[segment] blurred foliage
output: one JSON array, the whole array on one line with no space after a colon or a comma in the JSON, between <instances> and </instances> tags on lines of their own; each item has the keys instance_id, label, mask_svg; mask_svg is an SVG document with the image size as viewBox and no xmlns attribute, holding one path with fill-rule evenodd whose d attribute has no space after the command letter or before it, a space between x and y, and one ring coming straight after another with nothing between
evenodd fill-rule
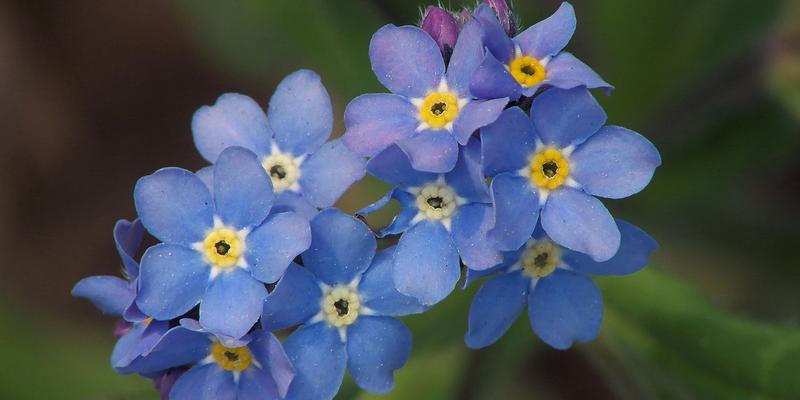
<instances>
[{"instance_id":1,"label":"blurred foliage","mask_svg":"<svg viewBox=\"0 0 800 400\"><path fill-rule=\"evenodd\" d=\"M713 285L747 286L747 280L769 266L774 273L769 283L776 293L784 285L796 293L797 282L780 278L798 264L791 245L797 241L797 222L785 219L780 208L761 207L740 196L743 186L761 182L762 169L780 170L790 164L800 144L797 121L800 114L800 5L774 0L644 1L638 0L574 1L579 18L578 33L569 48L618 88L611 97L599 96L609 115L609 122L642 131L657 144L665 160L650 187L640 195L622 202L608 202L615 214L626 216L650 230L658 226L656 237L667 244L659 257L659 269L651 268L631 277L599 279L606 301L606 316L600 340L557 355L581 357L605 381L614 398L763 399L800 398L800 329L757 322L726 310L732 302L703 293ZM318 70L331 93L339 116L350 99L365 92L383 91L371 72L366 50L372 33L384 23L409 24L418 22L418 4L405 1L273 1L245 0L233 3L204 0L175 0L175 7L204 60L217 68L219 73L265 83L259 102L266 103L271 83L298 67ZM499 342L482 351L467 350L462 341L473 287L456 293L428 313L405 319L414 333L415 348L407 366L396 374L396 389L386 396L365 395L348 378L339 397L343 399L547 398L557 397L558 389L545 379L548 366L537 361L551 353L535 338L523 316ZM42 323L0 313L0 341L7 363L0 363L0 399L65 398L156 398L148 382L140 378L118 378L107 364L113 338L88 336L72 329L41 330ZM745 268L736 269L725 263L681 265L687 259L723 259L741 239L738 234L745 229L752 233L754 253L735 255ZM517 13L528 26L553 12L558 2L541 0L516 0ZM344 201L349 211L377 199L385 186L371 181L357 186ZM748 299L759 302L770 296L755 285ZM702 258L681 245L698 239ZM689 284L684 278L702 273L711 278ZM673 229L682 224L695 227L690 236ZM474 2L470 0L446 2L452 9ZM384 212L374 224L384 224L392 215ZM790 302L785 313L798 317ZM761 157L752 157L756 145Z\"/></svg>"}]
</instances>

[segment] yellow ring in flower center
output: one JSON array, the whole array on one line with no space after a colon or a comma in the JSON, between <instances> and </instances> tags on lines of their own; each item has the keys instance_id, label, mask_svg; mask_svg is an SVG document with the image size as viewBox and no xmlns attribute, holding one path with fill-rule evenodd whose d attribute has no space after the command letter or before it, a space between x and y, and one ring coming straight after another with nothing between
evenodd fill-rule
<instances>
[{"instance_id":1,"label":"yellow ring in flower center","mask_svg":"<svg viewBox=\"0 0 800 400\"><path fill-rule=\"evenodd\" d=\"M250 351L246 346L234 348L227 347L216 341L211 347L211 353L214 359L221 368L230 371L243 371L248 368L252 360L252 355Z\"/></svg>"},{"instance_id":2,"label":"yellow ring in flower center","mask_svg":"<svg viewBox=\"0 0 800 400\"><path fill-rule=\"evenodd\" d=\"M215 229L207 235L203 242L204 253L208 261L216 267L225 268L229 268L235 266L242 254L244 245L235 231L227 228Z\"/></svg>"},{"instance_id":3,"label":"yellow ring in flower center","mask_svg":"<svg viewBox=\"0 0 800 400\"><path fill-rule=\"evenodd\" d=\"M509 65L509 71L519 84L525 87L531 87L542 82L546 77L546 73L545 69L537 59L529 56L521 56L513 60Z\"/></svg>"},{"instance_id":4,"label":"yellow ring in flower center","mask_svg":"<svg viewBox=\"0 0 800 400\"><path fill-rule=\"evenodd\" d=\"M453 122L458 115L459 109L458 98L455 94L448 92L434 92L427 96L420 107L419 112L421 121L427 124L432 128L439 129L443 128L448 124Z\"/></svg>"},{"instance_id":5,"label":"yellow ring in flower center","mask_svg":"<svg viewBox=\"0 0 800 400\"><path fill-rule=\"evenodd\" d=\"M552 190L557 188L564 183L569 174L569 164L567 160L559 150L553 148L549 148L538 152L534 155L529 164L531 181L541 188Z\"/></svg>"},{"instance_id":6,"label":"yellow ring in flower center","mask_svg":"<svg viewBox=\"0 0 800 400\"><path fill-rule=\"evenodd\" d=\"M544 239L535 242L533 245L526 249L520 261L524 273L534 278L539 278L548 276L555 270L560 260L560 248L550 240Z\"/></svg>"}]
</instances>

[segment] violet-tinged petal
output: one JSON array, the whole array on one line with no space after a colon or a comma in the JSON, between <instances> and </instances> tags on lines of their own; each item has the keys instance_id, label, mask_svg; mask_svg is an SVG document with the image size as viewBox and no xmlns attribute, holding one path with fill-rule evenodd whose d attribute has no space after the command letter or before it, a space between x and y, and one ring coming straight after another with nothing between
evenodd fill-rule
<instances>
[{"instance_id":1,"label":"violet-tinged petal","mask_svg":"<svg viewBox=\"0 0 800 400\"><path fill-rule=\"evenodd\" d=\"M351 185L361 179L365 173L365 160L351 152L340 140L335 140L325 144L305 160L301 166L301 177L300 184L303 195L312 205L321 208L332 206Z\"/></svg>"},{"instance_id":2,"label":"violet-tinged petal","mask_svg":"<svg viewBox=\"0 0 800 400\"><path fill-rule=\"evenodd\" d=\"M453 241L463 262L468 268L476 270L484 270L499 264L502 260L502 255L488 238L487 233L494 221L492 207L486 204L474 203L459 207L452 221L452 233Z\"/></svg>"},{"instance_id":3,"label":"violet-tinged petal","mask_svg":"<svg viewBox=\"0 0 800 400\"><path fill-rule=\"evenodd\" d=\"M260 317L267 291L263 284L255 279L246 271L240 268L235 268L230 271L223 271L211 282L203 298L200 310L200 323L204 328L213 333L228 336L235 339L241 338L248 332Z\"/></svg>"},{"instance_id":4,"label":"violet-tinged petal","mask_svg":"<svg viewBox=\"0 0 800 400\"><path fill-rule=\"evenodd\" d=\"M367 169L369 173L382 180L393 185L403 188L407 188L421 185L425 183L436 179L436 174L427 172L418 171L413 168L407 155L397 146L390 146L371 159L367 164Z\"/></svg>"},{"instance_id":5,"label":"violet-tinged petal","mask_svg":"<svg viewBox=\"0 0 800 400\"><path fill-rule=\"evenodd\" d=\"M296 374L290 385L286 396L286 400L332 399L337 393L343 378L347 361L346 344L341 341L338 330L328 326L325 322L319 322L312 325L301 327L289 336L284 343L284 348L294 367Z\"/></svg>"},{"instance_id":6,"label":"violet-tinged petal","mask_svg":"<svg viewBox=\"0 0 800 400\"><path fill-rule=\"evenodd\" d=\"M125 310L134 298L134 292L130 285L126 280L113 276L92 276L83 279L74 286L71 292L71 296L84 298L92 302L102 313L114 316L121 316Z\"/></svg>"},{"instance_id":7,"label":"violet-tinged petal","mask_svg":"<svg viewBox=\"0 0 800 400\"><path fill-rule=\"evenodd\" d=\"M226 225L232 226L238 229L252 228L262 223L269 213L272 205L273 197L273 190L271 180L254 153L241 147L231 147L221 153L214 167L214 198L216 213Z\"/></svg>"},{"instance_id":8,"label":"violet-tinged petal","mask_svg":"<svg viewBox=\"0 0 800 400\"><path fill-rule=\"evenodd\" d=\"M473 139L466 146L462 147L456 165L453 170L445 175L445 180L446 184L454 189L459 197L463 198L469 202L475 202L490 203L491 199L487 185L481 170L481 167L479 162L480 144L479 140Z\"/></svg>"},{"instance_id":9,"label":"violet-tinged petal","mask_svg":"<svg viewBox=\"0 0 800 400\"><path fill-rule=\"evenodd\" d=\"M360 156L371 157L393 144L412 135L419 124L418 109L405 98L401 96L390 94L364 94L352 100L345 109L344 120L346 130L342 139L345 145L352 151Z\"/></svg>"},{"instance_id":10,"label":"violet-tinged petal","mask_svg":"<svg viewBox=\"0 0 800 400\"><path fill-rule=\"evenodd\" d=\"M267 371L274 383L280 397L285 396L289 385L295 374L292 365L279 340L271 332L259 329L252 333L252 339L248 346L265 371Z\"/></svg>"},{"instance_id":11,"label":"violet-tinged petal","mask_svg":"<svg viewBox=\"0 0 800 400\"><path fill-rule=\"evenodd\" d=\"M452 170L458 157L458 144L452 134L446 131L441 130L437 131L424 130L398 142L399 146L408 157L413 168L419 171L438 173L444 173Z\"/></svg>"},{"instance_id":12,"label":"violet-tinged petal","mask_svg":"<svg viewBox=\"0 0 800 400\"><path fill-rule=\"evenodd\" d=\"M347 351L348 355L348 369L358 386L368 391L376 393L386 393L392 389L394 382L393 375L395 371L403 366L407 360L411 351L412 343L412 337L410 332L399 320L389 317L362 316L352 325L348 327Z\"/></svg>"},{"instance_id":13,"label":"violet-tinged petal","mask_svg":"<svg viewBox=\"0 0 800 400\"><path fill-rule=\"evenodd\" d=\"M237 389L233 378L233 374L228 371L223 370L217 363L210 363L208 364L194 367L186 372L177 380L170 393L170 400L237 400Z\"/></svg>"},{"instance_id":14,"label":"violet-tinged petal","mask_svg":"<svg viewBox=\"0 0 800 400\"><path fill-rule=\"evenodd\" d=\"M476 10L474 14L475 18L480 22L484 32L484 44L497 59L504 63L510 62L514 54L514 44L499 21L497 16L490 6L486 4L481 4Z\"/></svg>"},{"instance_id":15,"label":"violet-tinged petal","mask_svg":"<svg viewBox=\"0 0 800 400\"><path fill-rule=\"evenodd\" d=\"M507 69L505 64L499 61L491 54L487 53L483 61L473 74L470 85L470 91L473 97L480 99L487 99L508 98L513 101L518 99L522 93L522 88L519 84Z\"/></svg>"},{"instance_id":16,"label":"violet-tinged petal","mask_svg":"<svg viewBox=\"0 0 800 400\"><path fill-rule=\"evenodd\" d=\"M308 219L291 211L272 215L261 225L247 236L247 249L245 255L252 276L264 283L272 283L278 281L294 258L310 247L311 235Z\"/></svg>"},{"instance_id":17,"label":"violet-tinged petal","mask_svg":"<svg viewBox=\"0 0 800 400\"><path fill-rule=\"evenodd\" d=\"M211 342L207 333L192 331L181 326L177 326L171 329L161 336L155 345L141 357L137 358L131 363L126 372L134 371L143 374L151 374L171 368L194 363L201 360L208 355L208 349Z\"/></svg>"},{"instance_id":18,"label":"violet-tinged petal","mask_svg":"<svg viewBox=\"0 0 800 400\"><path fill-rule=\"evenodd\" d=\"M298 70L282 80L270 100L268 112L269 123L274 133L274 140L282 152L289 152L296 156L312 153L326 141L332 132L333 124L333 112L330 98L327 91L316 73L309 70Z\"/></svg>"},{"instance_id":19,"label":"violet-tinged petal","mask_svg":"<svg viewBox=\"0 0 800 400\"><path fill-rule=\"evenodd\" d=\"M584 254L565 249L562 258L566 264L576 271L597 275L625 275L633 273L641 269L647 265L651 254L659 248L655 240L641 229L623 220L617 219L616 222L621 234L620 246L616 254L606 262L596 262Z\"/></svg>"},{"instance_id":20,"label":"violet-tinged petal","mask_svg":"<svg viewBox=\"0 0 800 400\"><path fill-rule=\"evenodd\" d=\"M530 283L530 279L524 277L520 271L499 275L486 281L473 298L469 312L468 329L464 339L468 347L475 349L485 347L492 344L502 337L516 319L525 306Z\"/></svg>"},{"instance_id":21,"label":"violet-tinged petal","mask_svg":"<svg viewBox=\"0 0 800 400\"><path fill-rule=\"evenodd\" d=\"M497 16L500 23L510 38L516 35L517 25L515 17L513 15L513 11L509 4L504 0L484 0L484 3L490 6Z\"/></svg>"},{"instance_id":22,"label":"violet-tinged petal","mask_svg":"<svg viewBox=\"0 0 800 400\"><path fill-rule=\"evenodd\" d=\"M535 148L535 140L532 123L527 114L518 107L512 107L504 111L495 122L481 129L481 134L483 173L489 176L494 176L504 172L515 172L527 165L528 159Z\"/></svg>"},{"instance_id":23,"label":"violet-tinged petal","mask_svg":"<svg viewBox=\"0 0 800 400\"><path fill-rule=\"evenodd\" d=\"M144 228L139 218L132 222L123 219L116 221L113 231L114 240L117 251L121 258L127 277L134 280L138 275L139 271L139 265L134 258L139 251L144 234Z\"/></svg>"},{"instance_id":24,"label":"violet-tinged petal","mask_svg":"<svg viewBox=\"0 0 800 400\"><path fill-rule=\"evenodd\" d=\"M605 112L586 88L581 87L568 90L552 89L546 91L534 99L531 109L531 119L536 130L544 144L557 146L561 148L582 143L601 128L605 123L607 117Z\"/></svg>"},{"instance_id":25,"label":"violet-tinged petal","mask_svg":"<svg viewBox=\"0 0 800 400\"><path fill-rule=\"evenodd\" d=\"M547 201L542 211L542 226L549 237L559 244L572 250L578 251L586 254L596 261L600 262L608 260L617 252L620 242L620 233L614 220L604 205L597 199L581 191L567 187L562 187L550 193Z\"/></svg>"},{"instance_id":26,"label":"violet-tinged petal","mask_svg":"<svg viewBox=\"0 0 800 400\"><path fill-rule=\"evenodd\" d=\"M282 398L278 391L276 384L268 370L257 368L249 368L241 372L237 386L237 395L236 400L278 400Z\"/></svg>"},{"instance_id":27,"label":"violet-tinged petal","mask_svg":"<svg viewBox=\"0 0 800 400\"><path fill-rule=\"evenodd\" d=\"M213 204L211 194L203 182L191 172L178 168L163 168L150 175L141 178L137 181L134 191L134 199L137 212L144 226L153 236L166 243L189 245L203 240L207 229L213 226Z\"/></svg>"},{"instance_id":28,"label":"violet-tinged petal","mask_svg":"<svg viewBox=\"0 0 800 400\"><path fill-rule=\"evenodd\" d=\"M515 37L514 41L520 46L523 54L532 56L539 60L557 54L568 44L576 29L576 19L574 9L569 3L563 2L557 11L549 17L541 21L530 27Z\"/></svg>"},{"instance_id":29,"label":"violet-tinged petal","mask_svg":"<svg viewBox=\"0 0 800 400\"><path fill-rule=\"evenodd\" d=\"M522 246L530 237L538 220L540 207L539 195L527 179L508 173L504 173L495 177L491 184L491 190L495 224L488 234L490 239L494 241L500 251L513 251Z\"/></svg>"},{"instance_id":30,"label":"violet-tinged petal","mask_svg":"<svg viewBox=\"0 0 800 400\"><path fill-rule=\"evenodd\" d=\"M198 251L181 246L162 243L149 248L143 255L140 267L139 286L139 291L136 298L136 303L140 310L158 320L168 320L182 315L198 304L206 289L211 269Z\"/></svg>"},{"instance_id":31,"label":"violet-tinged petal","mask_svg":"<svg viewBox=\"0 0 800 400\"><path fill-rule=\"evenodd\" d=\"M614 87L605 81L591 68L571 54L567 52L562 52L551 60L547 66L547 78L545 82L554 87L562 89L570 89L581 86L584 86L590 89L597 88L605 89L608 95L612 91Z\"/></svg>"},{"instance_id":32,"label":"violet-tinged petal","mask_svg":"<svg viewBox=\"0 0 800 400\"><path fill-rule=\"evenodd\" d=\"M498 98L500 99L471 101L459 111L459 116L454 123L453 129L453 133L460 145L465 145L475 131L496 121L502 112L508 102L508 98Z\"/></svg>"},{"instance_id":33,"label":"violet-tinged petal","mask_svg":"<svg viewBox=\"0 0 800 400\"><path fill-rule=\"evenodd\" d=\"M271 212L274 214L289 212L293 212L304 217L308 220L312 219L319 210L311 204L301 195L291 191L286 190L276 194Z\"/></svg>"},{"instance_id":34,"label":"violet-tinged petal","mask_svg":"<svg viewBox=\"0 0 800 400\"><path fill-rule=\"evenodd\" d=\"M259 155L269 154L272 132L269 127L266 115L259 105L250 97L241 94L229 93L219 97L213 106L203 106L195 112L192 121L192 130L195 144L202 156L213 164L221 152L227 147L236 146L247 148Z\"/></svg>"},{"instance_id":35,"label":"violet-tinged petal","mask_svg":"<svg viewBox=\"0 0 800 400\"><path fill-rule=\"evenodd\" d=\"M424 97L428 91L436 87L445 73L445 67L442 55L437 44L426 32L419 28L411 26L403 26L399 27L389 24L379 29L372 37L369 48L369 55L373 71L381 83L393 93L412 98Z\"/></svg>"},{"instance_id":36,"label":"violet-tinged petal","mask_svg":"<svg viewBox=\"0 0 800 400\"><path fill-rule=\"evenodd\" d=\"M424 305L432 305L442 300L452 291L460 276L460 266L458 253L447 231L441 223L426 220L416 224L402 235L395 251L393 262L393 277L396 288L401 293L414 298Z\"/></svg>"},{"instance_id":37,"label":"violet-tinged petal","mask_svg":"<svg viewBox=\"0 0 800 400\"><path fill-rule=\"evenodd\" d=\"M582 189L588 193L598 196L616 199L627 197L644 189L651 180L656 168L661 164L661 158L655 146L648 140L641 135L625 128L614 126L606 126L576 149L570 158L571 175L580 184Z\"/></svg>"},{"instance_id":38,"label":"violet-tinged petal","mask_svg":"<svg viewBox=\"0 0 800 400\"><path fill-rule=\"evenodd\" d=\"M594 339L599 332L603 315L603 305L600 291L591 279L585 275L562 269L558 269L547 277L540 279L535 287L528 297L528 312L531 325L535 333L547 344L557 349L564 350L569 348L575 341L584 342Z\"/></svg>"},{"instance_id":39,"label":"violet-tinged petal","mask_svg":"<svg viewBox=\"0 0 800 400\"><path fill-rule=\"evenodd\" d=\"M472 76L474 72L482 62L484 57L484 49L482 41L483 32L478 21L470 18L461 31L447 67L446 77L449 88L455 91L461 98L471 98L469 87Z\"/></svg>"}]
</instances>

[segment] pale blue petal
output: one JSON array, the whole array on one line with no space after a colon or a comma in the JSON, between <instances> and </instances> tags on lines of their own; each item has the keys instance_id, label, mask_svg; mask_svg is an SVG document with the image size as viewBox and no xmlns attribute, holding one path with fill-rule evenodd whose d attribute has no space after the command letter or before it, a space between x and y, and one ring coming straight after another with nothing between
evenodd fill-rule
<instances>
[{"instance_id":1,"label":"pale blue petal","mask_svg":"<svg viewBox=\"0 0 800 400\"><path fill-rule=\"evenodd\" d=\"M532 56L539 60L559 53L569 42L576 29L576 19L573 7L568 2L563 2L559 8L554 14L530 27L515 37L514 41L520 46L523 54Z\"/></svg>"},{"instance_id":2,"label":"pale blue petal","mask_svg":"<svg viewBox=\"0 0 800 400\"><path fill-rule=\"evenodd\" d=\"M252 98L241 94L229 93L219 97L213 106L204 106L195 112L192 121L192 130L195 144L203 157L213 164L221 152L227 147L238 146L249 149L259 155L269 154L272 134L267 121L267 116L261 108Z\"/></svg>"},{"instance_id":3,"label":"pale blue petal","mask_svg":"<svg viewBox=\"0 0 800 400\"><path fill-rule=\"evenodd\" d=\"M279 279L294 258L310 247L311 239L311 233L308 219L293 212L286 212L270 216L247 237L247 249L245 255L250 271L255 278L265 283L273 283Z\"/></svg>"},{"instance_id":4,"label":"pale blue petal","mask_svg":"<svg viewBox=\"0 0 800 400\"><path fill-rule=\"evenodd\" d=\"M214 196L216 213L226 225L239 229L250 228L260 224L268 215L272 205L273 193L271 180L254 153L240 147L231 147L221 153L214 168Z\"/></svg>"},{"instance_id":5,"label":"pale blue petal","mask_svg":"<svg viewBox=\"0 0 800 400\"><path fill-rule=\"evenodd\" d=\"M409 102L407 98L398 95L388 94L365 94L356 98L349 103L345 110L344 119L346 130L342 139L345 145L352 151L361 156L370 157L375 155L392 144L412 135L419 124L418 109Z\"/></svg>"},{"instance_id":6,"label":"pale blue petal","mask_svg":"<svg viewBox=\"0 0 800 400\"><path fill-rule=\"evenodd\" d=\"M303 326L290 335L284 343L284 348L294 367L296 375L289 387L286 400L332 399L337 393L343 378L347 362L346 344L340 340L339 332L322 321L309 326Z\"/></svg>"},{"instance_id":7,"label":"pale blue petal","mask_svg":"<svg viewBox=\"0 0 800 400\"><path fill-rule=\"evenodd\" d=\"M309 270L292 263L287 270L285 274L277 284L264 303L261 323L263 328L270 331L288 328L308 321L320 311L320 304L322 293L318 281Z\"/></svg>"},{"instance_id":8,"label":"pale blue petal","mask_svg":"<svg viewBox=\"0 0 800 400\"><path fill-rule=\"evenodd\" d=\"M383 181L402 188L406 188L420 186L428 182L435 181L438 175L432 173L417 171L412 167L407 155L397 146L390 146L371 159L366 166L369 173Z\"/></svg>"},{"instance_id":9,"label":"pale blue petal","mask_svg":"<svg viewBox=\"0 0 800 400\"><path fill-rule=\"evenodd\" d=\"M320 212L311 222L312 239L310 248L302 255L304 265L320 280L330 285L341 284L347 284L368 268L374 256L377 244L374 234L363 222L336 209L327 209Z\"/></svg>"},{"instance_id":10,"label":"pale blue petal","mask_svg":"<svg viewBox=\"0 0 800 400\"><path fill-rule=\"evenodd\" d=\"M481 129L482 159L484 173L489 176L494 176L504 172L515 172L527 165L528 159L535 148L535 139L533 131L533 126L530 119L526 113L517 106L504 110L495 122Z\"/></svg>"},{"instance_id":11,"label":"pale blue petal","mask_svg":"<svg viewBox=\"0 0 800 400\"><path fill-rule=\"evenodd\" d=\"M464 339L468 347L475 349L485 347L492 344L505 334L525 306L530 283L530 279L524 277L520 271L504 273L488 280L478 291L472 301L469 313L468 331Z\"/></svg>"},{"instance_id":12,"label":"pale blue petal","mask_svg":"<svg viewBox=\"0 0 800 400\"><path fill-rule=\"evenodd\" d=\"M495 176L491 184L491 190L495 224L488 234L501 251L513 251L522 246L530 237L533 232L539 217L539 211L541 207L538 193L526 178L506 173Z\"/></svg>"},{"instance_id":13,"label":"pale blue petal","mask_svg":"<svg viewBox=\"0 0 800 400\"><path fill-rule=\"evenodd\" d=\"M582 87L568 90L556 89L549 89L534 99L531 110L531 116L535 129L545 144L563 147L580 144L600 129L606 121L606 113L586 88Z\"/></svg>"},{"instance_id":14,"label":"pale blue petal","mask_svg":"<svg viewBox=\"0 0 800 400\"><path fill-rule=\"evenodd\" d=\"M74 286L71 292L71 296L84 298L90 301L103 313L114 316L121 316L125 310L132 302L135 294L128 281L114 276L93 276L82 279Z\"/></svg>"},{"instance_id":15,"label":"pale blue petal","mask_svg":"<svg viewBox=\"0 0 800 400\"><path fill-rule=\"evenodd\" d=\"M339 140L334 140L324 145L301 164L301 173L300 184L303 195L311 204L319 208L331 207L350 186L364 177L365 173L365 163L364 159L354 154Z\"/></svg>"},{"instance_id":16,"label":"pale blue petal","mask_svg":"<svg viewBox=\"0 0 800 400\"><path fill-rule=\"evenodd\" d=\"M395 249L394 245L377 254L370 267L364 274L358 288L363 304L378 315L393 316L402 316L424 312L427 308L419 303L415 298L401 294L395 289L393 279L393 265L392 261Z\"/></svg>"},{"instance_id":17,"label":"pale blue petal","mask_svg":"<svg viewBox=\"0 0 800 400\"><path fill-rule=\"evenodd\" d=\"M188 370L178 379L170 392L169 400L237 400L237 389L233 379L233 373L224 370L215 363L212 363L201 366L197 366Z\"/></svg>"},{"instance_id":18,"label":"pale blue petal","mask_svg":"<svg viewBox=\"0 0 800 400\"><path fill-rule=\"evenodd\" d=\"M267 291L263 284L255 279L246 271L235 266L232 271L223 271L211 282L202 300L200 311L200 323L204 328L213 333L228 336L235 339L244 337L260 317Z\"/></svg>"},{"instance_id":19,"label":"pale blue petal","mask_svg":"<svg viewBox=\"0 0 800 400\"><path fill-rule=\"evenodd\" d=\"M413 168L419 171L438 173L443 173L451 171L455 165L459 152L459 146L453 135L445 130L424 130L398 142L399 146L408 157Z\"/></svg>"},{"instance_id":20,"label":"pale blue petal","mask_svg":"<svg viewBox=\"0 0 800 400\"><path fill-rule=\"evenodd\" d=\"M270 332L263 330L256 330L252 335L252 339L248 346L265 371L270 375L271 379L274 383L276 391L280 397L285 396L288 389L289 385L295 374L292 365L279 340Z\"/></svg>"},{"instance_id":21,"label":"pale blue petal","mask_svg":"<svg viewBox=\"0 0 800 400\"><path fill-rule=\"evenodd\" d=\"M584 86L591 89L596 88L603 88L609 93L613 90L613 86L606 82L592 69L573 55L567 52L562 52L548 63L546 68L547 78L546 83L552 86L562 89L570 89L580 86Z\"/></svg>"},{"instance_id":22,"label":"pale blue petal","mask_svg":"<svg viewBox=\"0 0 800 400\"><path fill-rule=\"evenodd\" d=\"M455 245L463 262L468 268L476 270L484 270L499 264L502 260L502 255L487 237L487 233L494 221L492 207L486 204L475 203L462 206L458 209L452 221L452 237Z\"/></svg>"},{"instance_id":23,"label":"pale blue petal","mask_svg":"<svg viewBox=\"0 0 800 400\"><path fill-rule=\"evenodd\" d=\"M161 243L146 250L143 256L140 267L139 286L139 292L136 298L136 304L142 312L158 320L168 320L182 315L198 304L206 289L211 269L198 251L180 246Z\"/></svg>"},{"instance_id":24,"label":"pale blue petal","mask_svg":"<svg viewBox=\"0 0 800 400\"><path fill-rule=\"evenodd\" d=\"M347 329L348 337L347 345L348 359L348 369L355 381L361 388L374 393L386 393L392 389L394 382L393 376L394 371L402 367L408 359L412 346L412 336L408 329L399 321L390 317L373 317L363 316Z\"/></svg>"},{"instance_id":25,"label":"pale blue petal","mask_svg":"<svg viewBox=\"0 0 800 400\"><path fill-rule=\"evenodd\" d=\"M396 287L399 292L414 298L424 305L432 305L444 299L454 288L460 276L460 266L458 253L448 233L440 222L421 221L401 236L394 255L393 264L393 278Z\"/></svg>"},{"instance_id":26,"label":"pale blue petal","mask_svg":"<svg viewBox=\"0 0 800 400\"><path fill-rule=\"evenodd\" d=\"M497 120L504 108L508 102L508 98L502 98L490 100L481 100L471 101L459 111L459 115L454 124L453 129L453 133L459 144L465 145L475 131Z\"/></svg>"},{"instance_id":27,"label":"pale blue petal","mask_svg":"<svg viewBox=\"0 0 800 400\"><path fill-rule=\"evenodd\" d=\"M445 67L442 56L437 44L426 32L419 28L411 26L403 26L385 25L374 34L370 43L369 54L372 68L379 81L388 89L394 93L409 97L424 97L428 91L436 87L444 74Z\"/></svg>"},{"instance_id":28,"label":"pale blue petal","mask_svg":"<svg viewBox=\"0 0 800 400\"><path fill-rule=\"evenodd\" d=\"M281 81L270 100L268 112L269 123L274 133L274 140L282 152L291 152L295 156L311 153L321 146L330 136L333 126L333 112L330 98L319 76L311 70L299 70L289 75Z\"/></svg>"},{"instance_id":29,"label":"pale blue petal","mask_svg":"<svg viewBox=\"0 0 800 400\"><path fill-rule=\"evenodd\" d=\"M582 272L597 275L625 275L633 273L641 269L647 265L651 254L659 248L655 240L639 228L623 220L617 219L616 222L621 234L620 247L616 254L607 261L598 263L584 254L565 249L561 259L573 269Z\"/></svg>"}]
</instances>

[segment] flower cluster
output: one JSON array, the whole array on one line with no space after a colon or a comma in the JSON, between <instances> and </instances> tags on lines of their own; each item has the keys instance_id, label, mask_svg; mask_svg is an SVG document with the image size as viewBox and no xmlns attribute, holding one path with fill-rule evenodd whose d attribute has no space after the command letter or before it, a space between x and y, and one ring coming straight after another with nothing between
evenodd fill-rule
<instances>
[{"instance_id":1,"label":"flower cluster","mask_svg":"<svg viewBox=\"0 0 800 400\"><path fill-rule=\"evenodd\" d=\"M614 219L597 197L619 199L642 191L661 162L656 148L640 134L618 126L605 126L606 115L589 89L612 89L599 75L564 49L576 28L573 7L565 2L552 16L518 33L518 23L510 7L503 0L487 0L475 9L456 12L428 6L420 27L387 25L375 32L368 52L375 76L392 94L365 94L353 100L345 109L343 139L330 140L334 120L330 98L318 75L305 69L289 75L278 86L265 113L251 97L228 93L196 112L191 124L197 150L211 165L194 172L179 168L164 168L140 179L133 190L137 220L117 222L113 237L124 267L124 278L97 275L78 282L72 294L93 301L103 312L120 318L111 365L121 374L137 373L154 380L164 399L330 399L337 394L346 370L362 389L382 393L392 389L395 371L404 365L412 349L411 332L396 318L422 312L446 298L463 278L464 286L483 278L469 311L465 344L475 349L499 340L527 303L532 331L557 350L597 337L602 319L602 299L591 275L624 275L643 268L657 245L645 232L625 221ZM357 213L363 218L394 200L403 207L391 224L375 233L362 220L331 207L366 172L394 186L385 196ZM146 232L156 243L139 254Z\"/></svg>"}]
</instances>

